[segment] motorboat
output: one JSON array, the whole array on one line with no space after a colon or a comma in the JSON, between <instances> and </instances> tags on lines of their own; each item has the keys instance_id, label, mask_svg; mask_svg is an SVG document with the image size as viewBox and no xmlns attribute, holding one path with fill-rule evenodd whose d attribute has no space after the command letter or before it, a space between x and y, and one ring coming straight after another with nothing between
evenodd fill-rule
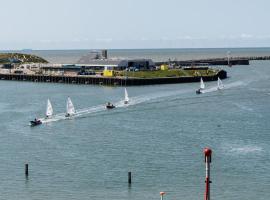
<instances>
[{"instance_id":1,"label":"motorboat","mask_svg":"<svg viewBox=\"0 0 270 200\"><path fill-rule=\"evenodd\" d=\"M108 109L112 109L116 107L112 104L113 103L108 102L106 105L107 110Z\"/></svg>"},{"instance_id":2,"label":"motorboat","mask_svg":"<svg viewBox=\"0 0 270 200\"><path fill-rule=\"evenodd\" d=\"M42 121L40 119L36 119L36 117L34 120L30 121L30 125L32 126L36 126L42 124Z\"/></svg>"}]
</instances>

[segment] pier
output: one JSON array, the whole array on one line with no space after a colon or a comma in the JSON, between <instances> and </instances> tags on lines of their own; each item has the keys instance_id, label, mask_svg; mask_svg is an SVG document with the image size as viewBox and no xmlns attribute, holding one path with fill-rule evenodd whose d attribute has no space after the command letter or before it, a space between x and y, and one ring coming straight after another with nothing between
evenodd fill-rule
<instances>
[{"instance_id":1,"label":"pier","mask_svg":"<svg viewBox=\"0 0 270 200\"><path fill-rule=\"evenodd\" d=\"M195 82L200 82L201 76L172 77L156 78L143 78L121 77L113 77L91 76L60 76L38 75L16 74L0 74L0 80L26 81L35 82L59 83L68 84L73 84L96 85L119 86L147 85L160 84L186 83ZM227 78L227 72L221 69L216 75L212 76L204 76L202 77L204 81L214 81L218 79L218 78L223 79Z\"/></svg>"},{"instance_id":2,"label":"pier","mask_svg":"<svg viewBox=\"0 0 270 200\"><path fill-rule=\"evenodd\" d=\"M218 58L200 59L189 60L177 61L178 60L168 61L172 64L178 65L181 66L189 66L205 64L208 65L249 65L249 62L252 60L270 60L270 56L250 56L248 57L230 57ZM163 62L156 62L155 64L159 66L160 66L165 63Z\"/></svg>"}]
</instances>

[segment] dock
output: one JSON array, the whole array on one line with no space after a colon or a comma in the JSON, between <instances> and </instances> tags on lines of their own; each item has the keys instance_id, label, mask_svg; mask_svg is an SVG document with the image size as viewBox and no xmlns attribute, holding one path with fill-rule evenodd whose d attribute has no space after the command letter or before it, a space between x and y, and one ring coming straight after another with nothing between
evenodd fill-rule
<instances>
[{"instance_id":1,"label":"dock","mask_svg":"<svg viewBox=\"0 0 270 200\"><path fill-rule=\"evenodd\" d=\"M66 84L96 85L117 86L151 85L158 84L165 84L182 83L199 82L201 77L202 76L179 77L175 77L153 78L143 78L121 77L113 77L91 76L60 76L38 75L16 74L0 74L0 80L26 81L33 82L61 83ZM216 75L212 76L204 76L202 77L204 81L214 81L218 79L218 78L223 79L227 78L227 72L221 69Z\"/></svg>"}]
</instances>

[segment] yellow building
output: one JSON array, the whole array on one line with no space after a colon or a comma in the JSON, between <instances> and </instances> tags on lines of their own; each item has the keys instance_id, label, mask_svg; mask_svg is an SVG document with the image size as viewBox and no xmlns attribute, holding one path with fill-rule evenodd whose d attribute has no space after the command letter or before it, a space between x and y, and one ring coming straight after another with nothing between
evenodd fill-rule
<instances>
[{"instance_id":1,"label":"yellow building","mask_svg":"<svg viewBox=\"0 0 270 200\"><path fill-rule=\"evenodd\" d=\"M106 65L103 71L103 76L108 77L113 77L114 76L114 72L113 67L107 66Z\"/></svg>"},{"instance_id":2,"label":"yellow building","mask_svg":"<svg viewBox=\"0 0 270 200\"><path fill-rule=\"evenodd\" d=\"M168 70L168 65L164 64L160 66L162 67L159 69L164 70Z\"/></svg>"}]
</instances>

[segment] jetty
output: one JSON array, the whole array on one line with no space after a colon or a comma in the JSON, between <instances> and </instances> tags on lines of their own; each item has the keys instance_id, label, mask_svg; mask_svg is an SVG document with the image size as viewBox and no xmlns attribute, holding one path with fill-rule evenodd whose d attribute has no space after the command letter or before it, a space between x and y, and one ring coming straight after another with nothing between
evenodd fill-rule
<instances>
[{"instance_id":1,"label":"jetty","mask_svg":"<svg viewBox=\"0 0 270 200\"><path fill-rule=\"evenodd\" d=\"M171 60L167 62L170 62L172 64L181 66L185 66L204 65L231 65L249 65L250 61L253 60L270 60L270 56L247 56L243 57L233 57L215 58L200 59L186 60ZM165 63L163 62L155 62L156 65L160 66Z\"/></svg>"},{"instance_id":2,"label":"jetty","mask_svg":"<svg viewBox=\"0 0 270 200\"><path fill-rule=\"evenodd\" d=\"M80 76L76 75L76 76L44 75L39 75L17 74L0 74L0 80L26 81L35 82L59 83L70 84L96 85L119 86L129 86L142 85L165 84L182 83L199 82L201 77L206 81L216 81L218 78L223 79L227 78L227 71L221 70L214 75L208 76L194 76L172 77L168 77L146 78L124 77L115 77L93 76Z\"/></svg>"}]
</instances>

